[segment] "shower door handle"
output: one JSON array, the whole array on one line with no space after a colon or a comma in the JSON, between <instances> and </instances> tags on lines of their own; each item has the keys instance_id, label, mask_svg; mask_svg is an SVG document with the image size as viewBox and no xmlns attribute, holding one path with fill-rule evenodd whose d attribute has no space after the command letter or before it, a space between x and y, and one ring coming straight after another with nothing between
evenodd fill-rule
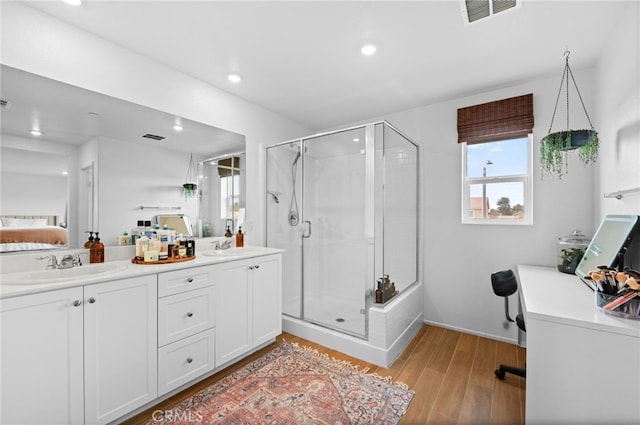
<instances>
[{"instance_id":1,"label":"shower door handle","mask_svg":"<svg viewBox=\"0 0 640 425\"><path fill-rule=\"evenodd\" d=\"M309 238L311 235L311 223L309 220L305 220L304 222L306 225L305 231L303 233L302 237L305 238Z\"/></svg>"}]
</instances>

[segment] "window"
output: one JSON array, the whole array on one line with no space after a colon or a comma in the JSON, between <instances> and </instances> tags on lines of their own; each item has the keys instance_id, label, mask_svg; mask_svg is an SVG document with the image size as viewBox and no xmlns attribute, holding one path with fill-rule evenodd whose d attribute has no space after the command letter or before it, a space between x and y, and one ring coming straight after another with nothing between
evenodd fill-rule
<instances>
[{"instance_id":1,"label":"window","mask_svg":"<svg viewBox=\"0 0 640 425\"><path fill-rule=\"evenodd\" d=\"M220 204L221 208L220 215L221 219L234 219L239 210L239 193L233 189L239 187L239 175L220 177Z\"/></svg>"},{"instance_id":2,"label":"window","mask_svg":"<svg viewBox=\"0 0 640 425\"><path fill-rule=\"evenodd\" d=\"M527 137L477 144L462 144L463 172L463 203L462 223L495 224L532 224L531 157L532 138L529 134Z\"/></svg>"},{"instance_id":3,"label":"window","mask_svg":"<svg viewBox=\"0 0 640 425\"><path fill-rule=\"evenodd\" d=\"M533 94L528 94L515 97L458 109L458 141L461 145L462 153L462 223L517 224L532 224L532 200L531 179L533 113Z\"/></svg>"},{"instance_id":4,"label":"window","mask_svg":"<svg viewBox=\"0 0 640 425\"><path fill-rule=\"evenodd\" d=\"M240 201L239 196L240 180L239 182L240 165L240 161L238 157L229 157L218 161L218 172L220 179L220 219L236 219L239 211Z\"/></svg>"}]
</instances>

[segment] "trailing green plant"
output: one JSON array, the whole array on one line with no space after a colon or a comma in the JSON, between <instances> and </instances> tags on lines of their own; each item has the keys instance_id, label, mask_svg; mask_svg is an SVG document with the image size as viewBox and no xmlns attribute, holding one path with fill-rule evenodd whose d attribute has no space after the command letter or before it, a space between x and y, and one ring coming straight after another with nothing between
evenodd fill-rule
<instances>
[{"instance_id":1,"label":"trailing green plant","mask_svg":"<svg viewBox=\"0 0 640 425\"><path fill-rule=\"evenodd\" d=\"M599 147L599 138L598 133L594 130L572 130L570 131L562 131L549 134L542 139L540 145L540 165L543 176L546 173L557 176L560 180L566 174L568 165L567 153L571 150L577 149L580 160L586 165L593 163L597 160ZM572 134L577 135L579 140L575 140L572 144ZM588 135L585 143L584 138L578 133L584 133Z\"/></svg>"},{"instance_id":2,"label":"trailing green plant","mask_svg":"<svg viewBox=\"0 0 640 425\"><path fill-rule=\"evenodd\" d=\"M578 155L581 161L586 165L593 163L595 163L598 157L599 145L599 137L597 132L593 130L590 130L588 140L586 144L578 148Z\"/></svg>"}]
</instances>

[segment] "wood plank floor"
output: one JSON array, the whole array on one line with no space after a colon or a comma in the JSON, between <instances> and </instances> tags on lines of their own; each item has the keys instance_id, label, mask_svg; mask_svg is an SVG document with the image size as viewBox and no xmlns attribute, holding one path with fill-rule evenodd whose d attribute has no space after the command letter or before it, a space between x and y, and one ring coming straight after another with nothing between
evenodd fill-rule
<instances>
[{"instance_id":1,"label":"wood plank floor","mask_svg":"<svg viewBox=\"0 0 640 425\"><path fill-rule=\"evenodd\" d=\"M438 327L425 325L391 367L383 368L354 358L293 335L285 333L278 337L276 342L228 368L126 421L125 425L138 425L147 422L155 410L167 409L177 402L189 396L262 355L282 340L308 346L339 360L348 360L360 369L369 368L368 372L390 377L407 385L416 392L407 412L401 421L400 425L429 424L502 424L515 425L524 424L525 379L508 374L503 382L495 377L494 371L500 363L523 366L525 359L525 350L514 345Z\"/></svg>"}]
</instances>

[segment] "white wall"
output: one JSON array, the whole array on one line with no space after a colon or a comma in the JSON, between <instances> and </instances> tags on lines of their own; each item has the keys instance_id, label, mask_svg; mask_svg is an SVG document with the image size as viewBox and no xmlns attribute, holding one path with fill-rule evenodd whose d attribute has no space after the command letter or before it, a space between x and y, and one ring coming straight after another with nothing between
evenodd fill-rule
<instances>
[{"instance_id":1,"label":"white wall","mask_svg":"<svg viewBox=\"0 0 640 425\"><path fill-rule=\"evenodd\" d=\"M18 173L3 173L1 189L2 197L0 215L56 215L59 221L66 221L66 215L68 183L66 176L51 176L33 175Z\"/></svg>"},{"instance_id":2,"label":"white wall","mask_svg":"<svg viewBox=\"0 0 640 425\"><path fill-rule=\"evenodd\" d=\"M17 2L2 2L1 27L2 64L23 70L196 121L245 135L247 156L247 231L245 244L262 244L264 237L264 184L261 146L308 134L310 130L263 108L239 98L89 33L83 31Z\"/></svg>"},{"instance_id":3,"label":"white wall","mask_svg":"<svg viewBox=\"0 0 640 425\"><path fill-rule=\"evenodd\" d=\"M189 152L181 153L160 148L150 150L145 145L104 138L100 138L98 145L100 162L98 177L98 212L100 236L106 245L117 245L117 235L128 232L137 225L138 220L153 220L154 215L184 213L190 217L194 226L199 211L196 198L185 200L181 189L190 156ZM181 207L181 210L163 209L140 209L139 206ZM197 162L199 158L193 158Z\"/></svg>"},{"instance_id":4,"label":"white wall","mask_svg":"<svg viewBox=\"0 0 640 425\"><path fill-rule=\"evenodd\" d=\"M554 266L557 238L568 234L575 229L591 230L594 204L592 188L596 171L594 167L584 168L571 157L568 174L560 181L547 177L541 180L538 165L538 145L540 138L547 133L556 96L563 63L559 61L558 75L516 86L390 115L383 117L421 144L423 185L423 281L425 285L425 304L424 317L427 322L510 340L516 340L516 327L502 328L503 302L491 291L490 274L495 271L509 268L513 269L520 263ZM518 226L461 224L461 147L457 144L456 114L458 108L520 95L534 93L534 115L533 226ZM581 92L589 110L594 98L591 81L591 71L574 71L575 78L581 82ZM512 305L516 311L515 298Z\"/></svg>"},{"instance_id":5,"label":"white wall","mask_svg":"<svg viewBox=\"0 0 640 425\"><path fill-rule=\"evenodd\" d=\"M640 3L633 2L628 13L616 27L616 31L610 38L608 48L604 50L597 67L596 79L597 99L596 110L598 119L596 127L599 131L602 142L599 155L599 184L595 189L597 218L598 222L607 214L640 214L640 193L626 196L620 200L603 198L603 194L627 189L640 188L640 9Z\"/></svg>"}]
</instances>

